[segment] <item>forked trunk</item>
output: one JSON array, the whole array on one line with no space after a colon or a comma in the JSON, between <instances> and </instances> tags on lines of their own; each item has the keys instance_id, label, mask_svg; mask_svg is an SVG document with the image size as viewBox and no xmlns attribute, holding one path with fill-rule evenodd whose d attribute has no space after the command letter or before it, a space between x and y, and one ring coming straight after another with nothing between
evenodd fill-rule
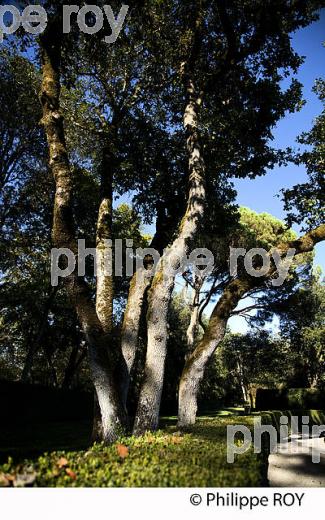
<instances>
[{"instance_id":1,"label":"forked trunk","mask_svg":"<svg viewBox=\"0 0 325 520\"><path fill-rule=\"evenodd\" d=\"M121 347L123 362L119 372L119 380L120 392L123 404L126 408L130 382L131 373L135 362L139 339L140 325L144 309L147 293L152 281L153 258L148 254L144 259L143 266L139 267L132 277L129 288L128 298L123 320L121 335ZM167 244L166 228L166 220L165 209L157 208L156 232L149 247L161 253ZM168 229L169 233L172 230Z\"/></svg>"},{"instance_id":2,"label":"forked trunk","mask_svg":"<svg viewBox=\"0 0 325 520\"><path fill-rule=\"evenodd\" d=\"M67 248L77 256L77 247L74 224L72 187L73 181L65 140L63 118L60 109L60 71L62 36L60 16L52 18L40 39L42 62L42 85L41 100L43 112L43 123L48 141L50 166L56 185L52 234L53 243L56 248ZM108 338L97 315L96 310L91 298L91 293L83 278L79 278L75 270L65 281L69 296L76 309L77 314L86 337L89 348L89 356L93 380L100 407L104 442L111 442L119 436L126 422L125 413L118 394L114 374L116 360L113 354L108 352Z\"/></svg>"},{"instance_id":3,"label":"forked trunk","mask_svg":"<svg viewBox=\"0 0 325 520\"><path fill-rule=\"evenodd\" d=\"M107 347L106 340L100 349L96 339L94 346L89 349L89 359L90 365L101 417L101 423L96 433L99 435L99 439L107 443L114 442L118 437L124 433L127 427L127 418L126 413L122 405L120 397L112 368L114 361L110 359L107 353ZM98 414L95 421L99 423ZM89 338L89 344L92 345L92 340Z\"/></svg>"},{"instance_id":4,"label":"forked trunk","mask_svg":"<svg viewBox=\"0 0 325 520\"><path fill-rule=\"evenodd\" d=\"M268 273L263 277L253 277L246 274L245 277L231 280L225 288L221 297L215 307L211 315L208 326L202 339L191 355L186 361L179 385L179 417L178 424L180 428L185 428L191 426L195 421L197 409L197 400L200 383L202 379L208 362L219 344L222 340L226 331L227 321L243 296L254 288L262 287L265 281L275 274L276 268L275 264L273 263ZM296 255L312 251L315 245L319 242L325 239L325 224L320 225L300 238L289 242L282 242L277 245L277 249L281 257L284 258L290 249L294 249Z\"/></svg>"},{"instance_id":5,"label":"forked trunk","mask_svg":"<svg viewBox=\"0 0 325 520\"><path fill-rule=\"evenodd\" d=\"M228 319L242 297L249 290L249 282L236 280L229 283L213 311L207 328L202 339L192 353L187 359L183 370L179 386L178 406L178 426L183 429L189 427L195 423L197 411L197 403L200 384L203 378L205 370L209 361L215 352L218 346L225 336Z\"/></svg>"},{"instance_id":6,"label":"forked trunk","mask_svg":"<svg viewBox=\"0 0 325 520\"><path fill-rule=\"evenodd\" d=\"M183 123L185 131L189 162L189 185L186 211L179 228L177 237L167 249L161 258L150 289L147 316L147 348L144 378L142 383L134 426L134 434L139 435L148 430L155 430L159 422L159 415L164 376L167 341L167 327L168 311L177 271L180 267L180 263L187 257L191 243L195 238L203 220L206 196L205 189L205 167L200 140L199 125L199 114L202 104L202 92L197 87L194 81L197 61L201 47L204 19L202 2L198 1L194 12L188 60L181 65L181 72L185 87L186 101Z\"/></svg>"},{"instance_id":7,"label":"forked trunk","mask_svg":"<svg viewBox=\"0 0 325 520\"><path fill-rule=\"evenodd\" d=\"M198 112L202 101L196 92L193 82L188 78L187 87L188 102L185 110L184 121L184 127L186 131L189 156L189 192L187 209L179 230L178 236L165 252L160 261L150 289L147 318L147 349L144 379L141 388L134 428L134 434L139 435L148 430L154 430L158 427L160 406L164 377L167 340L167 322L169 306L174 285L176 273L179 267L179 263L188 255L191 241L195 238L204 215L205 195L205 167L201 151L198 127Z\"/></svg>"}]
</instances>

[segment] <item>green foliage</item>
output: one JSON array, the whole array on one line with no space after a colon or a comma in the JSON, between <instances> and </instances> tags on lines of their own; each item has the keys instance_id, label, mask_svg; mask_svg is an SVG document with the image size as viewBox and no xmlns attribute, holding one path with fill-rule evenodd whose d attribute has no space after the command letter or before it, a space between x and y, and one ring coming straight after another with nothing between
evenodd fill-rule
<instances>
[{"instance_id":1,"label":"green foliage","mask_svg":"<svg viewBox=\"0 0 325 520\"><path fill-rule=\"evenodd\" d=\"M0 474L10 475L15 480L19 474L35 474L33 485L51 487L77 487L81 486L94 487L209 487L230 486L251 487L265 485L266 471L267 466L265 455L253 454L253 448L241 456L237 456L234 464L228 464L226 459L227 451L226 425L238 423L238 416L223 418L206 418L198 421L197 425L188 433L180 436L173 425L155 433L148 433L139 438L130 437L122 438L116 443L107 447L97 444L85 451L63 451L46 453L34 460L28 459L17 465L11 460L0 467ZM239 422L253 428L253 418L241 417Z\"/></svg>"},{"instance_id":2,"label":"green foliage","mask_svg":"<svg viewBox=\"0 0 325 520\"><path fill-rule=\"evenodd\" d=\"M34 229L30 220L26 219L23 237L19 232L11 242L11 249L6 251L7 265L6 273L2 275L0 332L1 348L0 374L2 378L19 379L28 353L36 344L32 381L36 383L58 385L65 385L69 361L76 363L78 369L69 385L76 384L89 388L89 371L85 362L85 344L79 323L63 286L59 289L53 298L49 280L48 263L50 247L50 221L46 223L47 235L38 236L39 228ZM94 247L92 233L98 201L98 185L92 176L86 170L76 169L74 173L78 178L75 202L75 211L79 234L85 238L87 247ZM146 247L149 239L141 234L141 221L137 213L128 205L122 204L113 211L113 238L132 239L135 247ZM128 290L129 279L124 276L115 279L115 322L118 327ZM50 197L50 193L40 194L34 209L40 210L39 205L43 205ZM93 267L90 260L87 266L89 273L89 279L93 281ZM48 311L46 307L51 299Z\"/></svg>"},{"instance_id":3,"label":"green foliage","mask_svg":"<svg viewBox=\"0 0 325 520\"><path fill-rule=\"evenodd\" d=\"M283 336L290 340L291 348L295 356L295 377L291 384L302 386L317 386L324 385L325 341L325 324L324 320L325 312L325 287L321 277L321 273L316 271L312 276L286 299L282 301L276 310L280 318L280 328Z\"/></svg>"},{"instance_id":4,"label":"green foliage","mask_svg":"<svg viewBox=\"0 0 325 520\"><path fill-rule=\"evenodd\" d=\"M178 384L183 370L185 358L188 351L186 332L190 322L190 309L188 300L182 291L174 296L172 302L169 312L169 330L167 347L167 353L165 375L165 381L162 398L162 413L177 413ZM216 355L211 361L205 373L205 376L200 387L199 400L199 404L200 410L210 410L228 404L232 404L237 401L238 389L233 387L233 380L229 379L229 374L227 369L222 362L220 356ZM198 341L202 335L202 330L196 330L196 340Z\"/></svg>"},{"instance_id":5,"label":"green foliage","mask_svg":"<svg viewBox=\"0 0 325 520\"><path fill-rule=\"evenodd\" d=\"M266 331L254 331L247 334L228 334L222 343L220 350L217 354L228 375L232 382L233 387L237 389L238 401L248 400L250 395L253 402L257 387L272 388L276 386L285 384L293 370L293 357L290 351L290 346L281 338L277 337L273 337Z\"/></svg>"},{"instance_id":6,"label":"green foliage","mask_svg":"<svg viewBox=\"0 0 325 520\"><path fill-rule=\"evenodd\" d=\"M240 210L240 215L239 228L236 234L238 238L236 242L236 247L244 247L248 249L255 247L261 247L268 251L273 247L282 242L287 242L297 237L293 230L287 228L284 222L283 222L269 213L258 213L246 207L242 207Z\"/></svg>"},{"instance_id":7,"label":"green foliage","mask_svg":"<svg viewBox=\"0 0 325 520\"><path fill-rule=\"evenodd\" d=\"M257 391L257 410L269 410L274 409L288 410L286 409L297 410L316 409L321 410L325 409L324 390L313 388L284 388L278 389L275 388L271 389L263 389L259 388ZM300 411L298 415L303 415Z\"/></svg>"},{"instance_id":8,"label":"green foliage","mask_svg":"<svg viewBox=\"0 0 325 520\"><path fill-rule=\"evenodd\" d=\"M76 237L85 239L88 247L94 246L101 177L107 180L108 172L103 166L110 166L114 195L129 195L133 200L133 208L124 205L116 209L113 216L113 238L133 238L136 246L147 244L148 237L142 237L140 216L147 222L157 222L158 248L162 249L173 235L183 214L186 200L188 173L186 134L183 127L184 91L181 63L188 60L194 2L147 0L140 3L132 2L132 12L118 41L109 51L100 34L85 36L73 25L71 34L65 35L63 44L61 105L68 150L73 172ZM230 179L259 176L285 159L283 151L272 148L272 128L287 113L301 108L301 85L294 79L287 90L282 89L283 79L296 72L303 59L296 54L291 45L290 34L316 19L320 2L277 2L277 10L263 0L252 2L237 0L224 7L222 2L205 4L201 46L193 64L193 79L197 89L205 91L198 125L204 153L208 199L202 241L216 252L217 265L215 278L223 282L227 275L229 246L269 247L294 235L269 214L258 215L244 207L237 216L234 206L235 192ZM54 185L48 174L47 147L40 122L41 112L38 97L40 89L39 58L34 42L25 57L5 50L0 55L0 141L1 308L0 337L2 345L0 366L6 376L18 378L26 356L36 346L34 381L47 381L51 372L54 384L62 384L66 367L77 347L78 360L85 350L85 338L63 287L50 302L49 257ZM167 362L166 399L175 400L177 383L185 354L185 331L189 316L187 306L175 304L170 313L169 355ZM200 397L217 399L226 385L227 372L223 363L215 359ZM119 333L119 324L125 304L129 280L122 278L115 281L115 332ZM314 172L322 158L323 116L308 139L317 145L317 153L306 157L310 171ZM323 342L323 335L306 325L303 340L309 353ZM88 270L86 277L94 294L95 281ZM144 348L138 369L138 380L142 374ZM82 384L87 384L87 370L83 370ZM220 287L212 294L212 299L220 294ZM54 12L61 1L52 6L51 17ZM141 339L144 347L147 338L144 332ZM247 363L253 378L253 367Z\"/></svg>"},{"instance_id":9,"label":"green foliage","mask_svg":"<svg viewBox=\"0 0 325 520\"><path fill-rule=\"evenodd\" d=\"M322 112L315 120L313 128L308 132L303 133L297 141L305 148L293 159L299 164L303 164L306 168L308 176L308 182L294 186L290 189L283 191L284 196L285 208L288 212L288 221L291 225L294 221L299 224L304 223L306 228L308 229L324 223L325 214L324 210L325 206L325 104L325 83L324 79L318 79L313 89L318 96L324 107Z\"/></svg>"},{"instance_id":10,"label":"green foliage","mask_svg":"<svg viewBox=\"0 0 325 520\"><path fill-rule=\"evenodd\" d=\"M199 237L197 246L202 247L208 247L214 255L215 261L215 270L209 278L209 281L214 282L216 286L229 276L229 254L230 248L245 248L247 251L253 248L262 248L269 251L281 243L290 241L297 238L297 234L282 221L268 213L258 213L246 207L240 207L236 213L230 212L232 222L226 227L226 231L223 236L215 232L215 228L207 226ZM283 288L284 291L288 290L291 283L295 284L303 269L311 264L313 256L312 254L303 254L293 261L290 271ZM240 256L238 260L238 268L239 272L247 272L243 264L243 260ZM265 287L270 291L270 284L266 282ZM278 287L275 293L279 294ZM214 294L219 294L217 289ZM261 288L257 289L260 293Z\"/></svg>"},{"instance_id":11,"label":"green foliage","mask_svg":"<svg viewBox=\"0 0 325 520\"><path fill-rule=\"evenodd\" d=\"M291 409L307 409L312 408L321 409L325 409L325 403L324 392L316 389L317 388L298 389L290 388L287 392L288 404Z\"/></svg>"},{"instance_id":12,"label":"green foliage","mask_svg":"<svg viewBox=\"0 0 325 520\"><path fill-rule=\"evenodd\" d=\"M298 419L293 419L294 423L294 428L296 424L300 431L302 424L302 417L309 417L309 426L318 425L320 426L325 424L325 412L320 410L314 409L294 409L288 410L274 410L261 413L262 420L262 424L270 424L276 428L279 439L280 435L280 418L284 416L288 417L288 422L289 434L292 430L291 423L293 417Z\"/></svg>"}]
</instances>

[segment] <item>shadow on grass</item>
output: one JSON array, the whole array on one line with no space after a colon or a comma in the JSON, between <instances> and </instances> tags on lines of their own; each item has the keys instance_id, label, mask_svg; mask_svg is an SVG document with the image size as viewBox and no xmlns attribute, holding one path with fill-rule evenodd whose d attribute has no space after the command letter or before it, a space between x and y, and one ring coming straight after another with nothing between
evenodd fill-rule
<instances>
[{"instance_id":1,"label":"shadow on grass","mask_svg":"<svg viewBox=\"0 0 325 520\"><path fill-rule=\"evenodd\" d=\"M78 451L86 449L91 445L91 435L92 425L91 421L63 421L59 422L42 423L38 422L23 422L12 424L6 424L0 428L0 463L6 462L9 456L18 462L23 459L28 458L34 459L45 452L60 451ZM226 408L225 409L206 412L199 417L195 426L189 430L199 437L212 441L217 441L225 435L226 422L224 420L217 424L216 419L229 419L232 424L236 417L245 415L242 408ZM161 429L177 430L177 416L161 417L160 426ZM205 422L204 426L201 425L201 420ZM213 420L211 426L208 420Z\"/></svg>"},{"instance_id":2,"label":"shadow on grass","mask_svg":"<svg viewBox=\"0 0 325 520\"><path fill-rule=\"evenodd\" d=\"M10 455L13 460L8 463L4 472L14 476L22 470L21 462L26 459L26 467L32 467L37 475L36 486L65 487L65 486L118 487L228 487L232 486L245 487L267 486L267 461L249 451L236 459L234 464L227 464L227 425L242 422L251 427L254 418L232 415L218 414L214 417L199 417L197 423L189 431L190 435L177 436L177 424L176 417L164 417L161 423L162 431L139 438L131 437L120 440L128 447L129 455L125 460L120 458L115 446L95 446L89 451L91 424L75 422L56 423L30 426L22 425L18 428L2 429L0 436L0 456L5 463ZM73 481L63 468L58 468L58 459L62 456L66 457L72 470L78 477Z\"/></svg>"},{"instance_id":3,"label":"shadow on grass","mask_svg":"<svg viewBox=\"0 0 325 520\"><path fill-rule=\"evenodd\" d=\"M44 452L58 451L62 450L77 451L87 448L91 444L91 440L92 423L88 421L67 421L63 422L39 423L24 423L8 424L0 428L0 463L6 462L9 456L16 461L26 458L36 458Z\"/></svg>"},{"instance_id":4,"label":"shadow on grass","mask_svg":"<svg viewBox=\"0 0 325 520\"><path fill-rule=\"evenodd\" d=\"M242 409L229 409L225 410L221 410L202 415L198 417L195 424L190 427L183 430L183 433L192 433L195 437L218 443L226 438L226 430L228 425L242 424L250 428L253 428L254 422L254 414L249 416L245 415ZM160 421L160 429L170 430L170 432L178 431L177 424L177 416L171 416L169 417L162 417Z\"/></svg>"},{"instance_id":5,"label":"shadow on grass","mask_svg":"<svg viewBox=\"0 0 325 520\"><path fill-rule=\"evenodd\" d=\"M237 416L246 416L245 411L244 413L244 408L240 407L230 407L217 410L206 410L198 415L198 419L208 419L220 417ZM174 416L162 416L160 420L160 424L164 427L165 426L169 426L176 425L177 421L177 416L173 415Z\"/></svg>"}]
</instances>

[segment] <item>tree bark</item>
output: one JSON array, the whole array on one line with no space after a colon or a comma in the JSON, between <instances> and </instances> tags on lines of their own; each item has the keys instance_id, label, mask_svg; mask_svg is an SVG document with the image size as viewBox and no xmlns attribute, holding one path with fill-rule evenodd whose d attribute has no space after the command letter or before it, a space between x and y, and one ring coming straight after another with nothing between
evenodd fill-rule
<instances>
[{"instance_id":1,"label":"tree bark","mask_svg":"<svg viewBox=\"0 0 325 520\"><path fill-rule=\"evenodd\" d=\"M106 143L102 152L102 159L100 167L100 178L101 186L100 203L98 213L96 235L97 271L96 288L96 311L106 334L111 334L113 327L113 308L114 288L112 266L112 251L107 248L107 241L112 240L113 182L113 174L115 161L114 154L112 153L110 143ZM113 136L113 128L109 134Z\"/></svg>"},{"instance_id":2,"label":"tree bark","mask_svg":"<svg viewBox=\"0 0 325 520\"><path fill-rule=\"evenodd\" d=\"M184 81L187 99L184 116L184 128L186 133L189 158L189 186L187 208L179 229L177 238L173 242L166 250L159 263L149 292L147 322L147 348L144 379L141 387L134 427L134 434L139 435L149 430L155 430L158 426L160 405L163 385L166 353L168 311L175 280L175 272L179 266L179 260L188 255L190 243L195 237L203 219L205 202L205 168L199 136L198 121L199 112L202 102L201 95L197 91L193 79L194 75L195 63L199 49L200 34L202 27L202 11L199 7L195 22L194 41L189 62L183 64Z\"/></svg>"},{"instance_id":3,"label":"tree bark","mask_svg":"<svg viewBox=\"0 0 325 520\"><path fill-rule=\"evenodd\" d=\"M134 364L138 347L140 324L144 309L144 304L146 301L147 293L152 281L152 273L149 271L153 268L152 258L148 256L144 261L144 265L135 272L130 282L128 298L123 320L121 335L121 347L123 358L125 362L121 368L119 376L120 384L120 391L124 405L126 408L130 382L131 372ZM167 246L169 238L173 230L172 222L166 212L165 204L160 203L157 208L156 232L151 242L150 247L162 254L163 249Z\"/></svg>"},{"instance_id":4,"label":"tree bark","mask_svg":"<svg viewBox=\"0 0 325 520\"><path fill-rule=\"evenodd\" d=\"M114 156L111 150L110 142L106 142L103 147L99 175L100 173L100 202L98 212L96 232L96 311L100 322L109 342L112 342L114 285L112 267L112 249L107 248L107 241L112 239L113 184ZM93 442L102 440L103 432L101 421L101 414L97 396L95 393L94 398L94 413L92 437ZM113 136L113 130L109 133Z\"/></svg>"},{"instance_id":5,"label":"tree bark","mask_svg":"<svg viewBox=\"0 0 325 520\"><path fill-rule=\"evenodd\" d=\"M224 337L228 320L240 300L247 292L255 287L262 287L266 280L270 279L276 270L274 263L265 277L257 278L247 276L246 278L233 280L227 284L221 297L215 307L211 315L208 326L203 337L191 355L186 361L181 378L179 388L178 427L185 428L189 427L195 423L197 410L197 401L200 384L207 364L216 350L216 349ZM289 249L295 249L295 255L306 253L312 251L315 245L319 242L325 239L325 225L323 224L300 238L291 242L281 243L276 247L282 257L284 257Z\"/></svg>"},{"instance_id":6,"label":"tree bark","mask_svg":"<svg viewBox=\"0 0 325 520\"><path fill-rule=\"evenodd\" d=\"M195 337L198 325L199 319L200 296L200 292L202 287L203 280L199 279L195 277L193 288L193 298L190 307L191 312L190 317L190 322L186 332L187 340L187 351L189 355L192 352L195 341Z\"/></svg>"},{"instance_id":7,"label":"tree bark","mask_svg":"<svg viewBox=\"0 0 325 520\"><path fill-rule=\"evenodd\" d=\"M179 397L178 426L181 428L187 428L195 423L197 410L197 400L200 384L203 378L205 369L209 360L224 337L226 330L228 320L232 311L237 305L240 299L250 287L247 283L236 280L229 284L213 311L207 328L201 340L191 355L187 359L182 374L179 387Z\"/></svg>"},{"instance_id":8,"label":"tree bark","mask_svg":"<svg viewBox=\"0 0 325 520\"><path fill-rule=\"evenodd\" d=\"M237 370L238 378L242 393L243 399L243 403L246 404L248 400L248 393L244 382L244 378L242 365L240 361L238 361L237 366Z\"/></svg>"},{"instance_id":9,"label":"tree bark","mask_svg":"<svg viewBox=\"0 0 325 520\"><path fill-rule=\"evenodd\" d=\"M131 281L129 290L128 299L123 321L121 336L121 345L123 358L125 362L120 378L120 389L122 401L126 408L129 389L131 371L134 364L138 344L140 323L146 292L150 285L151 279L145 267L139 269L134 275Z\"/></svg>"},{"instance_id":10,"label":"tree bark","mask_svg":"<svg viewBox=\"0 0 325 520\"><path fill-rule=\"evenodd\" d=\"M60 76L62 33L61 21L59 17L54 17L48 24L47 28L40 39L42 63L42 83L41 100L43 112L42 122L44 126L48 142L50 166L56 185L52 234L53 245L57 248L67 248L71 250L77 259L77 245L76 241L73 211L73 180L65 140L63 118L60 109ZM88 286L83 278L79 277L75 270L65 281L70 298L75 307L80 322L86 337L89 348L89 357L93 380L96 391L101 412L101 417L103 429L103 441L108 442L114 441L122 431L126 421L125 414L118 393L114 375L115 360L112 352L108 352L107 345L107 336L97 315L95 307L91 299L91 293Z\"/></svg>"}]
</instances>

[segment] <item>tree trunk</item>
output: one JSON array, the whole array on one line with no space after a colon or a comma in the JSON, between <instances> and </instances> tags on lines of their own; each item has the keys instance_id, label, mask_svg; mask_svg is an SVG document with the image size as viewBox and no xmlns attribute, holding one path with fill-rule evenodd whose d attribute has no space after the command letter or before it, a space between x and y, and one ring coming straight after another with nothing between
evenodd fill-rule
<instances>
[{"instance_id":1,"label":"tree trunk","mask_svg":"<svg viewBox=\"0 0 325 520\"><path fill-rule=\"evenodd\" d=\"M107 249L107 241L112 239L112 223L113 189L112 185L113 181L113 173L115 161L108 142L103 149L100 170L101 189L100 202L97 221L96 240L97 268L96 291L96 311L99 319L106 334L111 334L113 327L113 304L114 290L112 266L112 250Z\"/></svg>"},{"instance_id":2,"label":"tree trunk","mask_svg":"<svg viewBox=\"0 0 325 520\"><path fill-rule=\"evenodd\" d=\"M242 365L240 361L239 362L238 360L237 365L238 378L242 393L243 399L244 404L246 404L248 400L248 394L244 381L243 370Z\"/></svg>"},{"instance_id":3,"label":"tree trunk","mask_svg":"<svg viewBox=\"0 0 325 520\"><path fill-rule=\"evenodd\" d=\"M121 345L123 358L125 362L120 378L120 389L122 401L126 408L129 388L131 371L134 364L138 343L140 323L146 292L150 285L152 279L148 275L148 271L144 268L140 268L134 275L130 284L128 299L123 321L121 336Z\"/></svg>"},{"instance_id":4,"label":"tree trunk","mask_svg":"<svg viewBox=\"0 0 325 520\"><path fill-rule=\"evenodd\" d=\"M199 318L200 297L200 293L202 286L202 280L198 279L196 276L193 287L193 299L190 308L191 312L190 319L190 323L187 330L186 334L187 338L187 350L188 354L192 352L195 340L195 337L197 329Z\"/></svg>"},{"instance_id":5,"label":"tree trunk","mask_svg":"<svg viewBox=\"0 0 325 520\"><path fill-rule=\"evenodd\" d=\"M121 347L124 363L121 367L119 375L120 389L123 404L126 407L130 383L131 372L134 364L138 347L140 324L143 313L148 290L152 281L152 275L151 270L153 266L152 258L148 255L144 260L143 267L140 267L134 274L130 282L128 298L123 320L121 335ZM166 213L164 204L160 203L157 208L156 231L150 246L161 254L164 248L168 243L168 238L173 231L172 222L170 222L170 218Z\"/></svg>"},{"instance_id":6,"label":"tree trunk","mask_svg":"<svg viewBox=\"0 0 325 520\"><path fill-rule=\"evenodd\" d=\"M103 147L101 163L99 168L100 180L100 202L98 212L96 234L96 312L104 331L109 341L112 345L114 287L113 276L113 256L112 247L109 250L107 241L112 240L113 200L113 174L115 159L111 149L111 144L107 141ZM101 413L97 395L95 393L94 398L94 412L92 438L95 442L102 440L103 434L103 430L101 422ZM112 137L114 132L112 127L110 134Z\"/></svg>"},{"instance_id":7,"label":"tree trunk","mask_svg":"<svg viewBox=\"0 0 325 520\"><path fill-rule=\"evenodd\" d=\"M73 210L73 195L72 191L73 181L66 146L64 133L63 118L60 112L60 71L62 36L62 20L54 15L40 39L42 62L42 85L41 100L43 112L43 123L48 141L50 166L56 185L52 234L53 245L57 248L69 248L77 257L77 246L75 232ZM83 278L79 278L75 270L65 281L70 298L74 305L89 346L89 357L93 380L96 391L101 412L101 417L103 429L103 441L108 442L114 441L121 432L126 422L125 414L117 390L114 374L116 360L112 352L108 352L107 345L108 338L97 315L95 307L91 299L91 293Z\"/></svg>"},{"instance_id":8,"label":"tree trunk","mask_svg":"<svg viewBox=\"0 0 325 520\"><path fill-rule=\"evenodd\" d=\"M206 333L192 354L186 362L183 370L179 386L179 398L178 425L181 428L189 427L195 423L197 410L197 401L200 385L204 375L204 372L208 362L214 353L218 345L225 335L227 322L226 319L216 317L214 321L214 335Z\"/></svg>"},{"instance_id":9,"label":"tree trunk","mask_svg":"<svg viewBox=\"0 0 325 520\"><path fill-rule=\"evenodd\" d=\"M179 398L178 425L181 429L189 427L195 423L197 410L197 399L200 386L207 364L223 339L226 332L227 323L232 310L236 307L240 299L249 290L249 281L244 281L236 280L229 283L213 311L207 328L202 339L186 361L182 374L179 387Z\"/></svg>"},{"instance_id":10,"label":"tree trunk","mask_svg":"<svg viewBox=\"0 0 325 520\"><path fill-rule=\"evenodd\" d=\"M226 287L222 295L215 307L210 318L208 326L202 339L189 358L186 360L179 387L179 409L178 424L180 428L185 428L191 426L195 421L197 409L197 399L200 383L203 377L206 366L211 357L224 336L228 319L242 297L253 288L262 287L265 282L276 272L276 265L272 264L269 272L264 277L255 278L246 274L246 278L231 280ZM313 250L314 246L321 241L325 239L325 224L321 225L297 239L290 242L284 242L277 245L277 250L282 258L285 256L289 249L293 248L296 256Z\"/></svg>"},{"instance_id":11,"label":"tree trunk","mask_svg":"<svg viewBox=\"0 0 325 520\"><path fill-rule=\"evenodd\" d=\"M148 430L155 430L158 426L161 397L163 385L166 354L167 332L167 321L169 306L175 279L175 272L179 266L179 260L188 255L190 243L195 237L203 219L205 200L205 165L203 160L199 136L198 123L198 114L202 101L201 96L197 93L192 78L196 55L199 48L195 45L189 63L184 65L187 69L184 75L187 98L184 116L184 127L187 139L187 147L189 155L189 187L187 208L178 232L178 236L166 250L159 263L149 293L147 320L147 349L144 380L141 387L137 411L134 426L134 434L139 435ZM195 35L195 44L199 34L201 25ZM197 17L201 19L201 11Z\"/></svg>"}]
</instances>

